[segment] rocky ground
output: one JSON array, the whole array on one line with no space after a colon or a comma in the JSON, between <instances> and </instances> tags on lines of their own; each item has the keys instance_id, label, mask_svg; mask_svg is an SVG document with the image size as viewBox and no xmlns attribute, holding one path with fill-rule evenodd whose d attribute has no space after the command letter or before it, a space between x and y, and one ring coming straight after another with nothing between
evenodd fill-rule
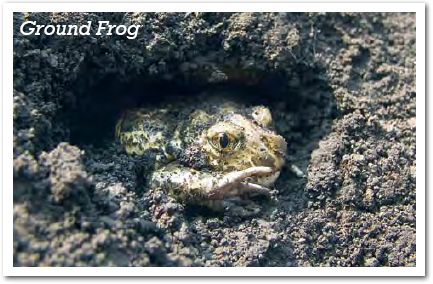
<instances>
[{"instance_id":1,"label":"rocky ground","mask_svg":"<svg viewBox=\"0 0 433 284\"><path fill-rule=\"evenodd\" d=\"M16 13L14 19L14 266L416 266L416 260L416 172L415 13L270 13L192 13L188 14L102 13ZM189 96L214 88L231 89L247 102L259 101L271 107L279 131L289 142L289 159L306 173L304 178L299 178L286 168L277 183L274 201L264 204L264 212L255 218L239 220L211 213L199 208L185 206L161 193L147 190L140 174L140 159L126 155L114 139L114 125L120 111L126 107L154 100L173 93ZM22 36L18 29L25 20L34 20L39 24L85 24L89 21L109 20L110 24L143 25L137 38L132 40L122 36Z\"/></svg>"}]
</instances>

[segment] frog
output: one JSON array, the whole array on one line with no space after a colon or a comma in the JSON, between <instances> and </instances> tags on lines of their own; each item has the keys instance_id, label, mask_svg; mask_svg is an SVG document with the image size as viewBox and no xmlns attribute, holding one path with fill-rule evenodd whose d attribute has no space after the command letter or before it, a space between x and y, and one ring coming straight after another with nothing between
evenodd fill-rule
<instances>
[{"instance_id":1,"label":"frog","mask_svg":"<svg viewBox=\"0 0 433 284\"><path fill-rule=\"evenodd\" d=\"M285 164L287 148L287 143L284 137L276 133L271 111L267 106L247 104L223 94L204 94L190 99L183 97L172 98L166 103L124 110L116 125L116 137L128 155L143 156L153 166L144 173L148 188L160 190L182 203L202 206L213 211L243 217L257 215L262 209L257 201L271 196L271 191Z\"/></svg>"}]
</instances>

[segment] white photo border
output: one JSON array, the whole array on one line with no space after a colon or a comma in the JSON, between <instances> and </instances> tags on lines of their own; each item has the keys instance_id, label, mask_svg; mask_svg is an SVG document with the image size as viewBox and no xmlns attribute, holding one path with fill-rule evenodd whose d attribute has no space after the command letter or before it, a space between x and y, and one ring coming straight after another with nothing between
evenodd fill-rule
<instances>
[{"instance_id":1,"label":"white photo border","mask_svg":"<svg viewBox=\"0 0 433 284\"><path fill-rule=\"evenodd\" d=\"M220 3L176 2L170 4L164 3L102 3L62 3L19 3L3 3L3 110L2 114L3 138L2 144L3 204L3 276L168 276L323 276L425 276L426 250L425 238L426 234L426 192L425 159L426 151L425 146L426 96L425 89L426 85L425 46L425 3L353 3L284 3L280 2L264 3L248 3L244 1L235 3L228 3L224 1L224 6ZM194 268L190 267L175 267L171 268L163 267L76 267L13 267L13 190L13 170L9 162L13 160L13 139L12 135L13 99L12 93L13 87L13 16L12 12L25 12L22 10L36 12L62 11L73 12L83 12L94 11L107 12L130 11L167 12L208 12L212 11L229 12L252 12L256 11L267 12L383 12L416 12L416 130L417 158L416 179L417 218L416 227L416 267L315 267L249 267L229 268L207 267Z\"/></svg>"}]
</instances>

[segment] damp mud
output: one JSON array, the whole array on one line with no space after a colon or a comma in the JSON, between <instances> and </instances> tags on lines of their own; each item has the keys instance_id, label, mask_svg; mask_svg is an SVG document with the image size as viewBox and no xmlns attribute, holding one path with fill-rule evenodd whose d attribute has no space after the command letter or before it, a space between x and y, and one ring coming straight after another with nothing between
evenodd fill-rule
<instances>
[{"instance_id":1,"label":"damp mud","mask_svg":"<svg viewBox=\"0 0 433 284\"><path fill-rule=\"evenodd\" d=\"M416 266L416 162L415 13L15 13L14 17L13 164L14 266ZM160 191L148 189L142 171L147 161L142 157L126 154L114 135L116 121L123 110L143 105L155 105L174 97L192 97L219 90L230 93L245 104L263 104L271 109L277 132L288 142L288 160L275 185L272 202L263 202L263 212L251 218L236 218L211 212L198 206L187 206ZM20 27L26 20L45 25L83 25L89 22L108 21L114 25L142 25L135 40L118 35L79 35L73 36L21 35ZM305 176L295 175L290 169L292 163L301 169Z\"/></svg>"}]
</instances>

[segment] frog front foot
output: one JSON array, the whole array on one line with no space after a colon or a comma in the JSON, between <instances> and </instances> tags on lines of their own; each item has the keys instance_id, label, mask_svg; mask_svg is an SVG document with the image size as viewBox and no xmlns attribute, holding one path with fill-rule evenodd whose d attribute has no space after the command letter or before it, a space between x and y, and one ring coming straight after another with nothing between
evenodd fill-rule
<instances>
[{"instance_id":1,"label":"frog front foot","mask_svg":"<svg viewBox=\"0 0 433 284\"><path fill-rule=\"evenodd\" d=\"M268 175L272 173L273 169L269 167L263 167L259 166L257 167L251 167L244 170L237 171L229 173L224 176L218 180L217 184L207 188L203 188L205 195L206 199L217 200L222 199L226 197L248 195L269 195L269 189L258 184L251 182L245 181L249 178L264 175Z\"/></svg>"}]
</instances>

